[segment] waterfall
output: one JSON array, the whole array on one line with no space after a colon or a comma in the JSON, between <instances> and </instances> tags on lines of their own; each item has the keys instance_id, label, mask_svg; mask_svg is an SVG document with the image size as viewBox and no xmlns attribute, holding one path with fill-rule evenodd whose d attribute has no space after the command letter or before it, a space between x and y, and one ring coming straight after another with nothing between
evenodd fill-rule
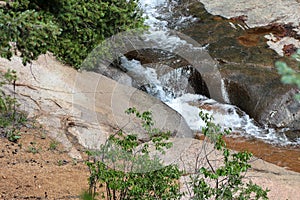
<instances>
[{"instance_id":1,"label":"waterfall","mask_svg":"<svg viewBox=\"0 0 300 200\"><path fill-rule=\"evenodd\" d=\"M136 60L132 60L130 61L125 57L121 57L121 63L124 68L128 70L128 75L132 77L136 82L140 82L138 87L144 87L146 90L146 92L160 99L160 100L165 102L169 100L170 98L163 89L163 87L160 81L161 80L158 80L156 71L153 68L143 67L140 62Z\"/></svg>"},{"instance_id":2,"label":"waterfall","mask_svg":"<svg viewBox=\"0 0 300 200\"><path fill-rule=\"evenodd\" d=\"M146 92L156 97L178 112L184 117L191 129L198 131L202 129L205 124L199 117L200 110L213 116L213 121L218 124L223 128L231 128L233 132L237 133L242 136L259 138L267 142L279 144L300 144L300 141L296 142L289 141L283 133L274 129L260 126L244 112L234 105L230 105L230 101L224 81L221 78L221 90L222 96L226 104L223 104L199 94L192 94L187 92L189 72L182 72L182 69L173 69L163 74L158 73L157 68L151 67L151 65L143 66L138 60L129 60L125 57L121 57L121 65L128 70L128 75L131 76L136 83L136 87L141 88ZM173 13L161 13L160 10L167 7L170 1L164 0L140 0L140 5L147 15L146 24L151 28L146 39L158 41L159 44L171 52L178 47L187 44L187 42L178 37L168 35L168 20L163 20ZM193 17L187 16L178 20L179 24L184 20L189 20L194 21ZM174 0L171 2L176 3Z\"/></svg>"},{"instance_id":3,"label":"waterfall","mask_svg":"<svg viewBox=\"0 0 300 200\"><path fill-rule=\"evenodd\" d=\"M221 90L223 99L226 103L230 104L230 101L228 93L224 82L224 79L221 79Z\"/></svg>"},{"instance_id":4,"label":"waterfall","mask_svg":"<svg viewBox=\"0 0 300 200\"><path fill-rule=\"evenodd\" d=\"M139 87L143 87L147 93L156 97L181 114L185 119L192 130L200 131L205 124L199 116L199 112L202 110L203 112L213 116L214 123L218 124L223 128L231 128L233 132L237 133L244 136L252 136L264 140L268 142L284 144L292 144L284 135L277 132L273 129L260 127L244 112L236 106L228 104L223 104L199 94L181 93L179 91L175 91L173 87L175 85L166 80L178 80L183 79L186 74L177 69L175 69L171 72L159 78L154 68L144 67L138 60L129 60L125 57L121 57L121 63L124 68L128 70L128 75L132 77L137 83Z\"/></svg>"}]
</instances>

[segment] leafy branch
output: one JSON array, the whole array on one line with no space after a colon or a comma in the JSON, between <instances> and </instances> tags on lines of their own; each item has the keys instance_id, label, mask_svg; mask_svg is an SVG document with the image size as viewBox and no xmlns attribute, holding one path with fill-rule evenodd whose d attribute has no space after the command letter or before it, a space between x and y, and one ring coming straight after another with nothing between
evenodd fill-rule
<instances>
[{"instance_id":1,"label":"leafy branch","mask_svg":"<svg viewBox=\"0 0 300 200\"><path fill-rule=\"evenodd\" d=\"M222 153L222 164L217 167L213 166L206 152L205 153L205 160L209 167L200 166L196 164L195 174L190 176L191 181L189 183L193 191L192 199L198 200L207 199L214 199L219 200L228 199L268 199L267 195L268 189L264 190L259 186L250 182L244 184L243 179L247 170L252 166L248 163L252 156L252 154L247 152L242 152L232 153L226 146L223 136L228 135L231 130L224 130L222 131L220 126L213 123L212 120L213 118L206 113L200 112L200 116L206 124L202 131L205 137L205 141L214 144L214 149Z\"/></svg>"},{"instance_id":2,"label":"leafy branch","mask_svg":"<svg viewBox=\"0 0 300 200\"><path fill-rule=\"evenodd\" d=\"M281 81L285 84L289 84L296 85L300 90L300 72L298 71L296 71L290 67L284 62L280 61L277 61L275 64L277 68L278 72L282 77L281 76ZM296 53L292 55L292 58L299 62L299 71L300 69L300 49L298 49ZM296 97L299 101L300 99L300 94L297 94Z\"/></svg>"},{"instance_id":3,"label":"leafy branch","mask_svg":"<svg viewBox=\"0 0 300 200\"><path fill-rule=\"evenodd\" d=\"M150 140L145 143L141 143L138 139L137 135L131 134L126 134L121 130L111 135L102 147L101 145L100 151L87 151L90 158L86 163L89 168L90 172L89 182L90 186L89 193L93 199L97 193L97 184L105 188L105 192L100 197L108 199L180 199L181 195L178 181L182 173L176 165L164 166L156 155L151 155L150 151L152 144L157 151L163 153L165 148L169 148L173 145L168 141L170 133L161 131L153 127L154 123L152 119L152 114L148 111L141 113L134 108L129 108L126 113L134 116L141 120L142 126L148 134Z\"/></svg>"},{"instance_id":4,"label":"leafy branch","mask_svg":"<svg viewBox=\"0 0 300 200\"><path fill-rule=\"evenodd\" d=\"M1 110L0 117L0 135L2 134L10 140L10 141L15 142L21 137L20 134L19 130L21 125L23 125L26 120L26 116L23 112L18 112L17 109L19 105L15 97L10 95L5 94L3 87L7 85L12 85L13 87L14 94L15 96L15 86L17 78L16 73L16 71L12 70L8 70L6 73L0 72L0 112Z\"/></svg>"}]
</instances>

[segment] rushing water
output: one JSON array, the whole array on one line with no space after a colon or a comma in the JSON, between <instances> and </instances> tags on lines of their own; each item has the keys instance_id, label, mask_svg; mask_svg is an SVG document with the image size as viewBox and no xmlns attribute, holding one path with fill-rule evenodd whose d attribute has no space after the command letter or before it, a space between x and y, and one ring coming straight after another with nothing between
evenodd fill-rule
<instances>
[{"instance_id":1,"label":"rushing water","mask_svg":"<svg viewBox=\"0 0 300 200\"><path fill-rule=\"evenodd\" d=\"M258 138L270 143L283 144L300 144L300 141L294 142L289 141L283 133L284 129L280 131L265 127L260 126L244 112L237 107L230 104L227 92L223 80L221 80L221 87L223 100L229 104L223 104L199 94L192 94L187 92L189 72L178 69L169 70L169 73L158 74L158 70L150 65L144 67L138 60L129 60L125 57L121 57L121 64L128 70L128 74L148 93L160 99L183 116L191 128L196 131L201 130L204 125L198 114L201 110L213 116L214 122L224 128L231 128L233 132L237 133L242 136ZM146 24L150 27L150 31L147 36L148 39L157 40L159 44L167 48L171 52L179 46L188 43L177 36L172 36L168 33L170 25L170 19L172 19L172 5L176 5L177 1L157 0L140 0L140 7L144 10L147 17ZM184 22L186 23L195 21L196 19L190 16L180 16L172 20L172 24L180 25Z\"/></svg>"},{"instance_id":2,"label":"rushing water","mask_svg":"<svg viewBox=\"0 0 300 200\"><path fill-rule=\"evenodd\" d=\"M138 60L127 60L125 56L121 60L123 67L127 69L130 76L134 79L139 82L139 86L143 86L146 92L160 99L183 116L191 128L196 131L201 129L205 124L199 116L200 109L201 110L213 116L214 122L224 128L231 128L233 132L239 133L239 135L250 136L262 139L268 142L280 144L294 144L286 138L284 134L266 127L264 128L260 126L244 112L234 105L227 104L223 104L199 94L181 93L181 91L185 89L177 90L171 89L175 85L166 80L178 80L177 84L179 84L188 87L188 85L182 83L188 74L181 70L175 69L171 72L159 77L154 68L142 66Z\"/></svg>"}]
</instances>

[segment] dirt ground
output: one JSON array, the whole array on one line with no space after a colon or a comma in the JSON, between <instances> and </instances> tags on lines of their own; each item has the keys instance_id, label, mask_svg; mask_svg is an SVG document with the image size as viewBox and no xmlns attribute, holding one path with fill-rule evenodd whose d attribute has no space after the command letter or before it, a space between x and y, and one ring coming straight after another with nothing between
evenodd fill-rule
<instances>
[{"instance_id":1,"label":"dirt ground","mask_svg":"<svg viewBox=\"0 0 300 200\"><path fill-rule=\"evenodd\" d=\"M34 130L25 130L21 137L17 143L10 142L5 138L0 138L0 199L6 200L17 199L79 199L79 198L83 191L88 189L88 178L89 174L87 166L81 161L74 160L68 156L68 155L59 144L40 131Z\"/></svg>"},{"instance_id":2,"label":"dirt ground","mask_svg":"<svg viewBox=\"0 0 300 200\"><path fill-rule=\"evenodd\" d=\"M87 167L83 162L88 158L84 152L81 153L84 159L82 161L71 159L62 146L49 137L42 129L23 129L21 137L17 143L11 142L6 138L0 136L0 200L25 199L80 199L81 194L88 189L88 182L89 172ZM263 152L270 148L271 153L266 152L267 157L272 158L270 162L295 171L299 171L300 154L299 149L285 150L279 149L273 149L267 146L258 152ZM237 148L237 144L229 140L229 146L234 149L239 150L245 150ZM242 142L239 146L253 151L255 148L245 146ZM283 159L281 154L293 156L293 159ZM288 160L294 160L295 165L293 165ZM280 159L282 163L277 163ZM279 153L281 156L277 159ZM275 189L271 187L276 192L276 185ZM298 188L295 184L294 188Z\"/></svg>"}]
</instances>

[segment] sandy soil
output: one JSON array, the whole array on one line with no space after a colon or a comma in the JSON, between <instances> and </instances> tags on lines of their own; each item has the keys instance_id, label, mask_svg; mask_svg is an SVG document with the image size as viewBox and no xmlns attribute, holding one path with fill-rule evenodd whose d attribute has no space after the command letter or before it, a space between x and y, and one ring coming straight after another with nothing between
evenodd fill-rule
<instances>
[{"instance_id":1,"label":"sandy soil","mask_svg":"<svg viewBox=\"0 0 300 200\"><path fill-rule=\"evenodd\" d=\"M10 142L5 138L0 138L0 200L5 199L9 200L14 199L79 199L80 195L83 191L88 189L88 183L87 179L89 174L88 169L85 164L81 161L72 160L59 144L40 131L32 130L24 130L22 137L17 143Z\"/></svg>"}]
</instances>

